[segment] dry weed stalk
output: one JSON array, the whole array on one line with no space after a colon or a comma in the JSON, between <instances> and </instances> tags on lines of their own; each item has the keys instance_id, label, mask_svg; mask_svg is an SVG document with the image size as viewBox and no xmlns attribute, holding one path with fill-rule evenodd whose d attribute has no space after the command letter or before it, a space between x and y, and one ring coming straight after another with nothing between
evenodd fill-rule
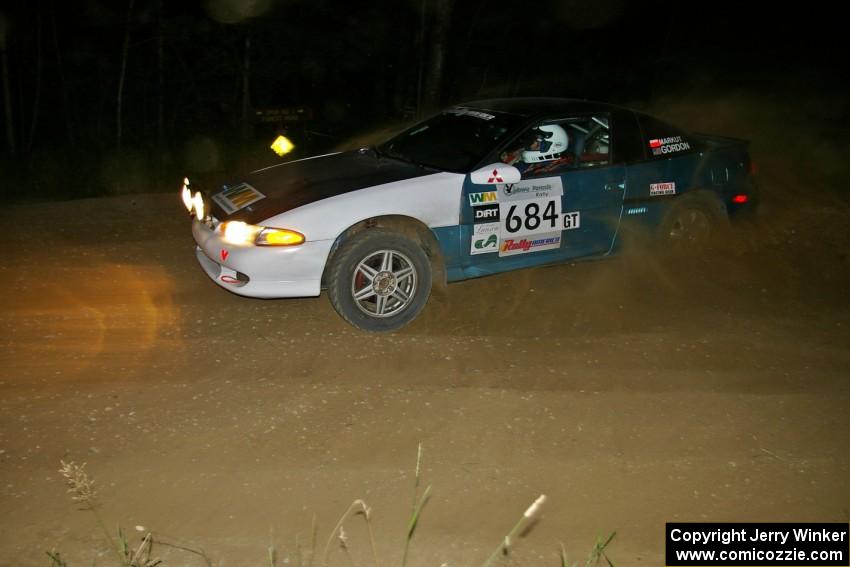
<instances>
[{"instance_id":1,"label":"dry weed stalk","mask_svg":"<svg viewBox=\"0 0 850 567\"><path fill-rule=\"evenodd\" d=\"M89 478L85 470L86 464L78 465L72 461L68 462L60 461L61 467L58 471L64 476L67 487L67 491L71 496L72 501L80 503L89 509L94 509L95 505L96 490L94 480Z\"/></svg>"},{"instance_id":2,"label":"dry weed stalk","mask_svg":"<svg viewBox=\"0 0 850 567\"><path fill-rule=\"evenodd\" d=\"M504 538L500 544L485 562L482 566L487 567L493 563L500 555L508 555L514 538L521 528L536 515L546 499L546 495L540 495L527 509L519 520Z\"/></svg>"},{"instance_id":3,"label":"dry weed stalk","mask_svg":"<svg viewBox=\"0 0 850 567\"><path fill-rule=\"evenodd\" d=\"M352 503L341 517L334 528L331 532L324 550L322 565L327 567L328 563L328 556L331 543L336 535L340 542L341 547L347 552L347 536L344 531L343 526L344 521L352 514L362 514L366 523L369 532L370 542L373 557L374 567L378 567L378 562L373 530L371 523L371 509L362 499L358 499L352 502Z\"/></svg>"}]
</instances>

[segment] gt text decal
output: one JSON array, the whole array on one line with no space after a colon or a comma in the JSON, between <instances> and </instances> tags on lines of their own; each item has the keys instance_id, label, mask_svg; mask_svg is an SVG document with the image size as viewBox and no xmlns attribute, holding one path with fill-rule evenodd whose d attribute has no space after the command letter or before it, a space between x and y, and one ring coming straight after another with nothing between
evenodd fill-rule
<instances>
[{"instance_id":1,"label":"gt text decal","mask_svg":"<svg viewBox=\"0 0 850 567\"><path fill-rule=\"evenodd\" d=\"M228 214L238 211L266 197L257 190L246 183L241 183L230 187L225 187L225 190L213 196L212 199Z\"/></svg>"},{"instance_id":2,"label":"gt text decal","mask_svg":"<svg viewBox=\"0 0 850 567\"><path fill-rule=\"evenodd\" d=\"M501 257L538 251L556 249L560 247L561 238L560 233L549 233L533 237L511 238L503 239L499 249L499 256Z\"/></svg>"},{"instance_id":3,"label":"gt text decal","mask_svg":"<svg viewBox=\"0 0 850 567\"><path fill-rule=\"evenodd\" d=\"M469 201L471 206L481 205L487 203L493 203L498 201L498 193L495 191L486 192L474 193L469 194Z\"/></svg>"},{"instance_id":4,"label":"gt text decal","mask_svg":"<svg viewBox=\"0 0 850 567\"><path fill-rule=\"evenodd\" d=\"M665 154L683 151L690 150L689 142L683 141L682 136L674 136L670 137L649 140L649 146L654 156L659 156Z\"/></svg>"},{"instance_id":5,"label":"gt text decal","mask_svg":"<svg viewBox=\"0 0 850 567\"><path fill-rule=\"evenodd\" d=\"M569 230L576 229L580 228L580 212L578 211L563 213L562 220L562 224L561 228L565 230Z\"/></svg>"},{"instance_id":6,"label":"gt text decal","mask_svg":"<svg viewBox=\"0 0 850 567\"><path fill-rule=\"evenodd\" d=\"M676 193L676 186L674 182L670 182L668 183L660 183L650 184L650 190L649 192L650 196L667 195L671 195Z\"/></svg>"},{"instance_id":7,"label":"gt text decal","mask_svg":"<svg viewBox=\"0 0 850 567\"><path fill-rule=\"evenodd\" d=\"M499 251L499 223L490 223L486 224L478 224L474 226L473 233L470 244L470 254L472 255L496 252Z\"/></svg>"}]
</instances>

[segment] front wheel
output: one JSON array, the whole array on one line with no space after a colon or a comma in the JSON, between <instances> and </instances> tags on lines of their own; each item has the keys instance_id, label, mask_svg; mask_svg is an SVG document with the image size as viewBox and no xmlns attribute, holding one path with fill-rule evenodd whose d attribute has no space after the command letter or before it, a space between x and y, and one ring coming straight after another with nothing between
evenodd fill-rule
<instances>
[{"instance_id":1,"label":"front wheel","mask_svg":"<svg viewBox=\"0 0 850 567\"><path fill-rule=\"evenodd\" d=\"M342 245L332 262L328 285L329 298L337 313L354 326L367 331L392 331L403 327L415 318L426 304L430 294L432 280L430 263L427 256L419 245L405 236L377 229L369 229L357 235Z\"/></svg>"}]
</instances>

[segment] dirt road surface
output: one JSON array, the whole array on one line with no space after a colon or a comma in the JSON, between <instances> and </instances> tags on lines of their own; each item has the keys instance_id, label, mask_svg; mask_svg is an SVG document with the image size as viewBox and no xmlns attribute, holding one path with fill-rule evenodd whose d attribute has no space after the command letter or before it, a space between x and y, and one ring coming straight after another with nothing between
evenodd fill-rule
<instances>
[{"instance_id":1,"label":"dirt road surface","mask_svg":"<svg viewBox=\"0 0 850 567\"><path fill-rule=\"evenodd\" d=\"M317 566L332 526L355 498L369 504L380 566L399 565L410 510L418 443L423 445L420 493L427 484L433 487L412 543L408 566L480 565L538 494L548 497L537 522L514 544L514 565L556 565L561 542L571 559L583 560L596 538L617 531L608 553L618 565L663 565L665 521L849 521L850 502L850 213L840 201L769 210L752 226L736 229L716 252L686 262L641 256L531 270L451 285L446 297L433 297L421 318L399 334L360 333L337 317L326 298L264 302L234 296L210 283L195 262L189 224L174 195L146 195L11 206L0 217L6 236L0 278L0 566L46 565L52 549L73 565L116 565L92 513L76 509L58 472L61 460L85 463L99 490L99 513L110 532L120 523L136 543L145 529L161 540L204 550L217 566L266 566L269 544L276 546L278 565L298 565L298 547L307 556L313 515L318 527ZM334 539L328 559L332 565L371 565L368 534L361 515L345 522L349 558ZM203 565L199 556L159 546L169 565Z\"/></svg>"}]
</instances>

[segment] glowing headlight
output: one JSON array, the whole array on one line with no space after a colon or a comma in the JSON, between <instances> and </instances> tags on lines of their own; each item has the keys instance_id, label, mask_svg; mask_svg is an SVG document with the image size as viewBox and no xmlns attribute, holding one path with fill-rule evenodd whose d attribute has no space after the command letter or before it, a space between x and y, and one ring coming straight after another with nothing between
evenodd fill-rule
<instances>
[{"instance_id":1,"label":"glowing headlight","mask_svg":"<svg viewBox=\"0 0 850 567\"><path fill-rule=\"evenodd\" d=\"M227 221L221 225L222 235L225 241L231 244L242 245L256 244L262 246L291 246L300 244L305 241L305 237L298 232L284 229L270 228L247 224L241 221Z\"/></svg>"},{"instance_id":2,"label":"glowing headlight","mask_svg":"<svg viewBox=\"0 0 850 567\"><path fill-rule=\"evenodd\" d=\"M283 229L271 228L263 228L256 240L256 244L260 245L283 246L291 246L300 244L305 241L304 235L295 231Z\"/></svg>"},{"instance_id":3,"label":"glowing headlight","mask_svg":"<svg viewBox=\"0 0 850 567\"><path fill-rule=\"evenodd\" d=\"M245 245L254 243L256 236L262 229L262 227L247 224L241 221L229 221L222 224L222 233L225 241L232 244Z\"/></svg>"},{"instance_id":4,"label":"glowing headlight","mask_svg":"<svg viewBox=\"0 0 850 567\"><path fill-rule=\"evenodd\" d=\"M193 207L196 216L199 220L203 220L205 217L205 207L202 194L200 192L196 192L192 200Z\"/></svg>"},{"instance_id":5,"label":"glowing headlight","mask_svg":"<svg viewBox=\"0 0 850 567\"><path fill-rule=\"evenodd\" d=\"M189 188L188 178L185 178L181 194L182 202L187 209L191 214L193 207L193 201L191 191Z\"/></svg>"}]
</instances>

